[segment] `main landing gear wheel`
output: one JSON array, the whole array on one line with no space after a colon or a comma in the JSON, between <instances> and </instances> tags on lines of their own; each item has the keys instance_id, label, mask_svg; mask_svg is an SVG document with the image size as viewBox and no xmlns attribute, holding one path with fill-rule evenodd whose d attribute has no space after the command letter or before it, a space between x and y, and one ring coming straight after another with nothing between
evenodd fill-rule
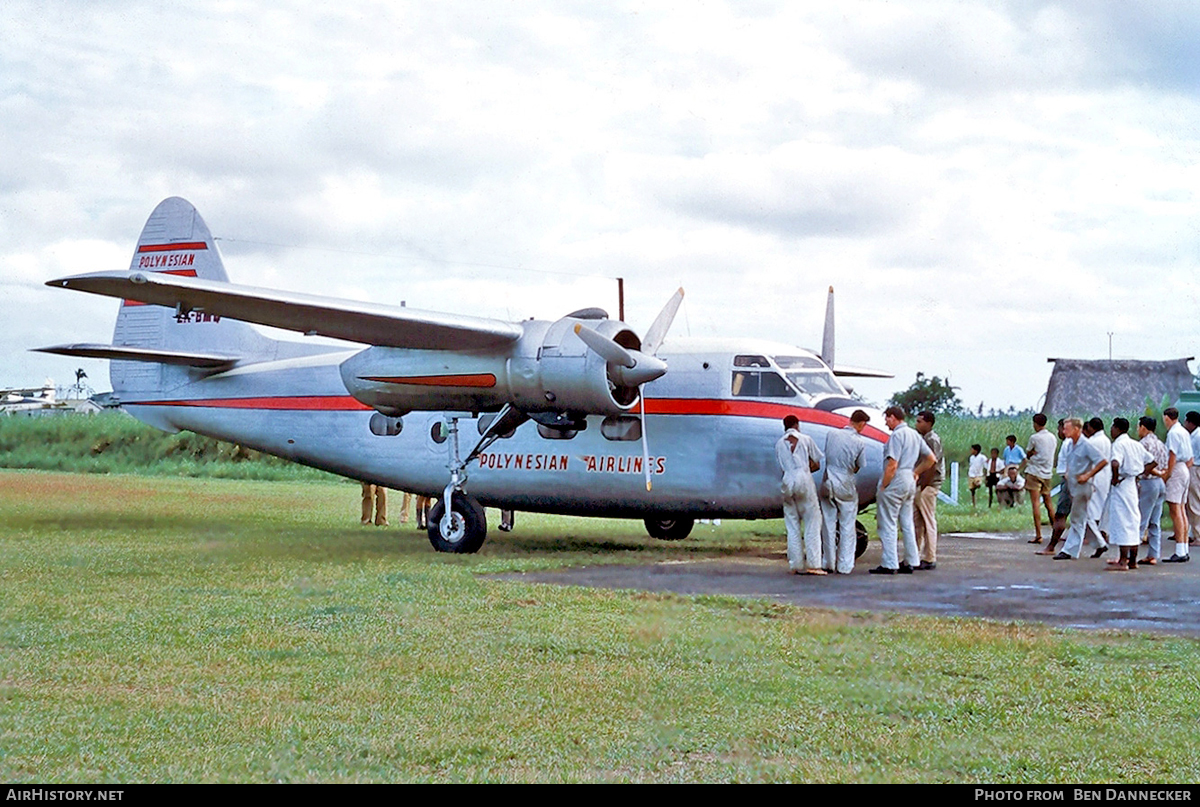
<instances>
[{"instance_id":1,"label":"main landing gear wheel","mask_svg":"<svg viewBox=\"0 0 1200 807\"><path fill-rule=\"evenodd\" d=\"M855 524L856 540L856 544L855 557L856 559L862 556L866 549L868 544L868 534L866 529L862 522L856 520Z\"/></svg>"},{"instance_id":2,"label":"main landing gear wheel","mask_svg":"<svg viewBox=\"0 0 1200 807\"><path fill-rule=\"evenodd\" d=\"M660 540L675 541L684 539L689 535L694 525L694 518L672 518L670 519L645 519L644 523L650 536Z\"/></svg>"},{"instance_id":3,"label":"main landing gear wheel","mask_svg":"<svg viewBox=\"0 0 1200 807\"><path fill-rule=\"evenodd\" d=\"M474 499L460 493L454 495L449 530L444 533L441 524L445 508L442 499L432 506L428 514L427 521L429 539L434 549L440 552L467 554L477 552L486 539L487 526L484 508Z\"/></svg>"}]
</instances>

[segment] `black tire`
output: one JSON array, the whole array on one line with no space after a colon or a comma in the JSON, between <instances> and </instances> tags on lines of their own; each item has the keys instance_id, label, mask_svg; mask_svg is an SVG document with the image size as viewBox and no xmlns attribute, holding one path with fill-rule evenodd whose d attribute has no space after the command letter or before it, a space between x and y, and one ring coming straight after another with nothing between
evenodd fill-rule
<instances>
[{"instance_id":1,"label":"black tire","mask_svg":"<svg viewBox=\"0 0 1200 807\"><path fill-rule=\"evenodd\" d=\"M866 550L868 543L868 534L866 529L862 522L856 520L855 524L856 540L856 544L855 557L856 559L862 556Z\"/></svg>"},{"instance_id":2,"label":"black tire","mask_svg":"<svg viewBox=\"0 0 1200 807\"><path fill-rule=\"evenodd\" d=\"M441 531L441 523L445 504L440 500L432 506L428 514L427 529L430 542L434 549L440 552L468 554L477 552L486 540L487 524L484 508L475 500L462 494L455 494L453 498L452 517L452 533L444 536Z\"/></svg>"},{"instance_id":3,"label":"black tire","mask_svg":"<svg viewBox=\"0 0 1200 807\"><path fill-rule=\"evenodd\" d=\"M644 521L647 531L651 537L661 540L674 541L685 539L690 533L694 525L694 519L690 518L677 517L675 518L653 519L645 519Z\"/></svg>"}]
</instances>

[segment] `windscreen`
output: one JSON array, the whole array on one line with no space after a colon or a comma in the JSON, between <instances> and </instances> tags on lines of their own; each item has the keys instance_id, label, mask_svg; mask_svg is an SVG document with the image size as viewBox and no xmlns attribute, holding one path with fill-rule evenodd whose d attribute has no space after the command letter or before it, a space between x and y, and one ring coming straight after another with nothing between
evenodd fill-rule
<instances>
[{"instance_id":1,"label":"windscreen","mask_svg":"<svg viewBox=\"0 0 1200 807\"><path fill-rule=\"evenodd\" d=\"M775 356L774 361L783 371L789 381L803 393L809 396L814 396L830 394L843 395L848 394L825 364L815 357L801 356Z\"/></svg>"}]
</instances>

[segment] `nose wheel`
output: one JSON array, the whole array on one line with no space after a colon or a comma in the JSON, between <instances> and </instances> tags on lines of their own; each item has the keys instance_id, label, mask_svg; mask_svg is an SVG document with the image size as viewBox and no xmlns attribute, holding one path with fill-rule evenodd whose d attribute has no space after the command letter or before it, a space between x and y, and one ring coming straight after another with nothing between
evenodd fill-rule
<instances>
[{"instance_id":1,"label":"nose wheel","mask_svg":"<svg viewBox=\"0 0 1200 807\"><path fill-rule=\"evenodd\" d=\"M434 549L441 552L468 554L477 552L486 539L487 526L484 508L474 499L460 492L453 494L450 517L443 520L445 512L444 500L439 500L430 510L427 520L429 539Z\"/></svg>"}]
</instances>

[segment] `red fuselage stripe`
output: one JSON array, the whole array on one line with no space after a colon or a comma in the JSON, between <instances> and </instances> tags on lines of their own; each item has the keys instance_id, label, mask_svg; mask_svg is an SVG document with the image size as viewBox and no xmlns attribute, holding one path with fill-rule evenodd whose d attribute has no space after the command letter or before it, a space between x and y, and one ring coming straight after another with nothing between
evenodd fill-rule
<instances>
[{"instance_id":1,"label":"red fuselage stripe","mask_svg":"<svg viewBox=\"0 0 1200 807\"><path fill-rule=\"evenodd\" d=\"M207 250L207 246L206 242L180 242L182 243L162 244L148 244L140 245L137 250L138 253L148 253L161 252Z\"/></svg>"},{"instance_id":2,"label":"red fuselage stripe","mask_svg":"<svg viewBox=\"0 0 1200 807\"><path fill-rule=\"evenodd\" d=\"M801 421L840 429L849 423L849 418L844 415L806 407L752 400L718 399L646 398L645 409L648 414L736 416L776 419L782 420L786 415L793 414ZM868 424L864 429L863 435L885 443L889 435Z\"/></svg>"},{"instance_id":3,"label":"red fuselage stripe","mask_svg":"<svg viewBox=\"0 0 1200 807\"><path fill-rule=\"evenodd\" d=\"M802 422L839 429L850 421L846 416L815 409L752 400L690 399L683 398L649 399L645 402L647 414L666 415L695 415L751 417L782 420L787 414L794 414ZM311 411L368 411L372 409L349 396L283 396L279 397L256 397L198 400L171 400L136 402L129 405L156 406L176 406L251 409ZM863 432L864 436L883 442L887 441L887 433L868 425Z\"/></svg>"},{"instance_id":4,"label":"red fuselage stripe","mask_svg":"<svg viewBox=\"0 0 1200 807\"><path fill-rule=\"evenodd\" d=\"M362 380L393 384L428 386L459 387L490 388L495 387L497 379L494 374L488 373L475 374L401 377L362 377Z\"/></svg>"}]
</instances>

